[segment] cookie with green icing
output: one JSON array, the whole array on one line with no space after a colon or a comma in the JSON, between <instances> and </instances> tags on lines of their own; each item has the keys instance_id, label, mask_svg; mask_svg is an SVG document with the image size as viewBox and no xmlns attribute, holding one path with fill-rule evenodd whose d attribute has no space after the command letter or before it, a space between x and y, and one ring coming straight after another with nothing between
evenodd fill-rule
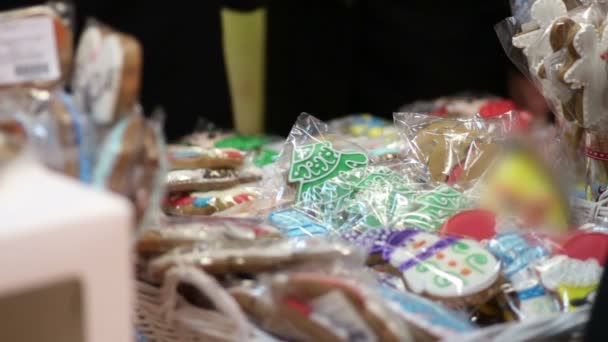
<instances>
[{"instance_id":1,"label":"cookie with green icing","mask_svg":"<svg viewBox=\"0 0 608 342\"><path fill-rule=\"evenodd\" d=\"M330 142L321 142L297 147L293 150L288 180L289 182L298 184L297 198L298 202L308 193L312 190L319 187L332 178L337 177L340 173L349 171L356 168L368 166L368 158L364 153L358 152L342 152L335 150Z\"/></svg>"},{"instance_id":2,"label":"cookie with green icing","mask_svg":"<svg viewBox=\"0 0 608 342\"><path fill-rule=\"evenodd\" d=\"M374 230L358 236L354 232L344 237L368 248L370 254L369 263L373 265L382 264L390 266L391 271L401 276L407 288L414 293L443 302L447 305L453 307L464 307L480 305L486 302L498 293L500 284L500 263L493 255L474 240L462 239L454 237L444 237L413 229L401 230Z\"/></svg>"},{"instance_id":3,"label":"cookie with green icing","mask_svg":"<svg viewBox=\"0 0 608 342\"><path fill-rule=\"evenodd\" d=\"M433 232L437 231L445 221L452 216L465 209L469 206L469 202L465 196L450 186L442 185L434 189L422 194L414 200L415 204L419 207L414 211L408 213L403 216L402 227L415 227L422 230Z\"/></svg>"}]
</instances>

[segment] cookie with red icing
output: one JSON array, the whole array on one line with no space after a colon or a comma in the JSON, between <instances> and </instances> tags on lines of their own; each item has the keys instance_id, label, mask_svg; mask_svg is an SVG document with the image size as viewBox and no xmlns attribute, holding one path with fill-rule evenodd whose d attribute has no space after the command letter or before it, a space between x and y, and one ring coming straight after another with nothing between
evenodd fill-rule
<instances>
[{"instance_id":1,"label":"cookie with red icing","mask_svg":"<svg viewBox=\"0 0 608 342\"><path fill-rule=\"evenodd\" d=\"M231 189L206 192L180 193L168 195L165 201L164 210L168 215L207 216L228 209L237 205L251 201L255 199L259 196L258 191L252 188L244 187L236 187Z\"/></svg>"}]
</instances>

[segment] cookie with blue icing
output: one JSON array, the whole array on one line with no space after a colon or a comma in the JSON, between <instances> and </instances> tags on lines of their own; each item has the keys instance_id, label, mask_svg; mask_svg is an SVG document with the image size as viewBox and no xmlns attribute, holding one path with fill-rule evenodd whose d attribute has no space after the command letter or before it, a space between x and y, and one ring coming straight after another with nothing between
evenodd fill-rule
<instances>
[{"instance_id":1,"label":"cookie with blue icing","mask_svg":"<svg viewBox=\"0 0 608 342\"><path fill-rule=\"evenodd\" d=\"M254 200L259 196L258 192L251 188L243 187L238 187L230 189L206 192L179 193L171 194L166 198L165 203L163 207L165 212L170 215L183 216L205 216L226 210L237 205Z\"/></svg>"},{"instance_id":2,"label":"cookie with blue icing","mask_svg":"<svg viewBox=\"0 0 608 342\"><path fill-rule=\"evenodd\" d=\"M242 166L245 156L244 152L231 148L204 148L196 146L173 145L168 147L168 158L170 162L170 166L172 170L184 170L206 168L212 169L235 168Z\"/></svg>"}]
</instances>

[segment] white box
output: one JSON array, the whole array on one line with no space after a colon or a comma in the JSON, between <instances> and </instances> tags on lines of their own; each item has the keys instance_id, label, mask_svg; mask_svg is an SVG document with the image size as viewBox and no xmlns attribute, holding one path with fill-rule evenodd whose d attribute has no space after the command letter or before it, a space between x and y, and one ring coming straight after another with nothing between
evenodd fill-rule
<instances>
[{"instance_id":1,"label":"white box","mask_svg":"<svg viewBox=\"0 0 608 342\"><path fill-rule=\"evenodd\" d=\"M134 332L131 319L133 298L133 274L131 258L132 220L130 204L117 196L89 188L72 180L41 167L27 153L0 170L0 301L0 341L29 342L42 336L37 342L55 341L118 342L133 341ZM61 298L70 299L63 307Z\"/></svg>"}]
</instances>

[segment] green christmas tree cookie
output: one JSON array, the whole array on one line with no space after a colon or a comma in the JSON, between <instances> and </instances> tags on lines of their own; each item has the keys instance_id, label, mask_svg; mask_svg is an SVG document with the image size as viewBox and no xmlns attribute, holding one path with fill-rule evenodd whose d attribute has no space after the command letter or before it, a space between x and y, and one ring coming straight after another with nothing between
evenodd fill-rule
<instances>
[{"instance_id":1,"label":"green christmas tree cookie","mask_svg":"<svg viewBox=\"0 0 608 342\"><path fill-rule=\"evenodd\" d=\"M291 183L298 183L297 201L300 201L308 193L312 190L321 186L328 181L340 175L340 173L347 172L353 169L367 166L368 162L368 158L364 153L356 152L341 152L334 150L331 142L322 142L295 148L292 154L291 165L288 180Z\"/></svg>"},{"instance_id":2,"label":"green christmas tree cookie","mask_svg":"<svg viewBox=\"0 0 608 342\"><path fill-rule=\"evenodd\" d=\"M415 202L419 207L416 211L408 214L403 219L402 224L406 227L411 227L433 232L439 229L444 222L452 216L468 207L469 205L467 198L462 194L454 189L446 185L442 185L437 188L422 195L416 198Z\"/></svg>"}]
</instances>

